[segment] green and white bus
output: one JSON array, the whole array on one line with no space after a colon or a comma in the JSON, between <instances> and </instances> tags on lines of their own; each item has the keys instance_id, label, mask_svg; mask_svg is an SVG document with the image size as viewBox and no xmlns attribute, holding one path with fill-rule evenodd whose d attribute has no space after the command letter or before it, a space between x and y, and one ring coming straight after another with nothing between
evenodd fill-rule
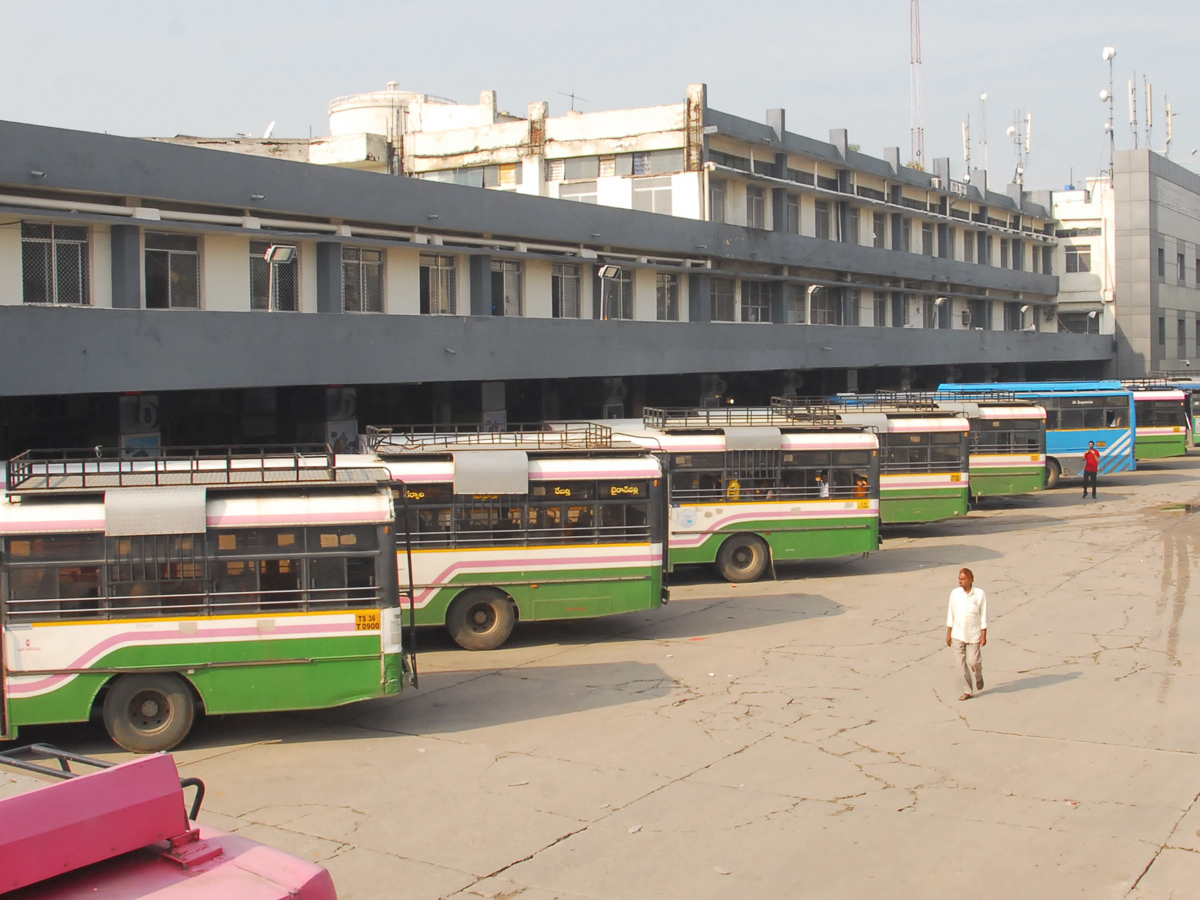
<instances>
[{"instance_id":1,"label":"green and white bus","mask_svg":"<svg viewBox=\"0 0 1200 900\"><path fill-rule=\"evenodd\" d=\"M828 558L866 554L879 548L879 445L874 435L857 428L840 426L833 415L805 416L768 408L729 407L694 409L645 408L642 420L616 420L610 423L618 435L657 453L669 479L669 568L691 564L713 564L719 575L731 582L755 581L772 570L777 561Z\"/></svg>"},{"instance_id":2,"label":"green and white bus","mask_svg":"<svg viewBox=\"0 0 1200 900\"><path fill-rule=\"evenodd\" d=\"M497 649L508 639L517 621L585 618L656 608L666 601L663 552L664 514L662 471L658 461L643 448L614 441L611 429L599 424L578 423L559 427L505 425L503 432L479 425L370 427L367 433L372 456L339 456L339 465L385 467L395 482L398 500L407 503L407 521L398 523L411 539L411 568L404 554L397 555L400 582L413 581L416 625L445 625L454 641L469 650Z\"/></svg>"},{"instance_id":3,"label":"green and white bus","mask_svg":"<svg viewBox=\"0 0 1200 900\"><path fill-rule=\"evenodd\" d=\"M775 400L776 405L797 410L827 408L836 411L840 423L869 429L877 433L880 446L880 520L882 524L909 524L933 522L966 515L969 510L969 424L965 415L936 409L916 409L897 404L895 399L865 395L839 395L829 399Z\"/></svg>"},{"instance_id":4,"label":"green and white bus","mask_svg":"<svg viewBox=\"0 0 1200 900\"><path fill-rule=\"evenodd\" d=\"M126 459L117 451L30 451L8 462L0 519L0 738L13 739L24 725L86 721L98 710L113 741L134 752L166 751L186 737L197 714L243 713L328 707L398 693L414 669L403 646L392 497L386 471L337 468L328 447L280 449L164 449L154 458Z\"/></svg>"},{"instance_id":5,"label":"green and white bus","mask_svg":"<svg viewBox=\"0 0 1200 900\"><path fill-rule=\"evenodd\" d=\"M1152 460L1186 455L1189 425L1189 407L1187 394L1180 388L1173 385L1143 381L1123 383L1133 392L1135 412L1134 456L1136 460Z\"/></svg>"},{"instance_id":6,"label":"green and white bus","mask_svg":"<svg viewBox=\"0 0 1200 900\"><path fill-rule=\"evenodd\" d=\"M880 400L888 399L916 409L937 410L966 416L970 427L968 464L970 493L972 497L1010 496L1041 491L1046 487L1046 410L1032 401L1018 399L1011 391L963 391L915 392L873 395Z\"/></svg>"}]
</instances>

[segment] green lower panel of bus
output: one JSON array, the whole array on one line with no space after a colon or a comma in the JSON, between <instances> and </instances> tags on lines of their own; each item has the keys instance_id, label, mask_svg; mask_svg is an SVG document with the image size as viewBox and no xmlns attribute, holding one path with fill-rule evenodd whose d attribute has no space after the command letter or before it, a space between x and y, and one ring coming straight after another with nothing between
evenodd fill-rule
<instances>
[{"instance_id":1,"label":"green lower panel of bus","mask_svg":"<svg viewBox=\"0 0 1200 900\"><path fill-rule=\"evenodd\" d=\"M715 561L723 543L731 534L758 534L770 545L773 561L834 558L872 552L879 549L878 520L872 517L860 519L835 519L817 520L797 526L795 520L775 521L736 522L707 536L701 544L693 547L673 545L670 554L670 566L711 563ZM680 535L684 539L694 536Z\"/></svg>"},{"instance_id":2,"label":"green lower panel of bus","mask_svg":"<svg viewBox=\"0 0 1200 900\"><path fill-rule=\"evenodd\" d=\"M608 568L556 571L514 571L468 572L457 575L446 585L438 589L428 604L416 610L416 625L445 625L448 606L463 591L472 587L489 587L508 595L516 603L520 620L525 621L596 617L659 607L662 603L662 569L655 568L612 569Z\"/></svg>"},{"instance_id":3,"label":"green lower panel of bus","mask_svg":"<svg viewBox=\"0 0 1200 900\"><path fill-rule=\"evenodd\" d=\"M381 669L380 636L345 637L120 647L96 662L93 667L106 669L176 671L192 683L202 698L205 711L212 714L294 710L324 708L397 693L401 686L401 654L388 654ZM12 725L44 724L87 720L98 692L114 676L113 672L75 675L54 691L31 697L11 696L8 704Z\"/></svg>"},{"instance_id":4,"label":"green lower panel of bus","mask_svg":"<svg viewBox=\"0 0 1200 900\"><path fill-rule=\"evenodd\" d=\"M989 469L983 472L971 471L969 480L971 493L977 497L1018 495L1045 490L1045 466L1039 466L1034 469L1028 467L1000 468Z\"/></svg>"},{"instance_id":5,"label":"green lower panel of bus","mask_svg":"<svg viewBox=\"0 0 1200 900\"><path fill-rule=\"evenodd\" d=\"M966 515L968 511L968 490L966 486L959 488L889 491L881 491L880 510L881 520L883 524L905 524L933 522Z\"/></svg>"},{"instance_id":6,"label":"green lower panel of bus","mask_svg":"<svg viewBox=\"0 0 1200 900\"><path fill-rule=\"evenodd\" d=\"M1135 436L1134 451L1135 460L1156 459L1184 456L1187 452L1186 433L1182 432L1178 434L1166 435L1140 435Z\"/></svg>"}]
</instances>

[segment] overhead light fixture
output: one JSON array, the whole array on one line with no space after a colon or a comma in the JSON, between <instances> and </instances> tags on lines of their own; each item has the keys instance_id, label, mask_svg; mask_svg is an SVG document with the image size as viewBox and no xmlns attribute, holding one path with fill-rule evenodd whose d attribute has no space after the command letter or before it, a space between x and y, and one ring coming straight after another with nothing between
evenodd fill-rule
<instances>
[{"instance_id":1,"label":"overhead light fixture","mask_svg":"<svg viewBox=\"0 0 1200 900\"><path fill-rule=\"evenodd\" d=\"M621 267L616 265L607 264L600 267L597 271L598 276L603 279L610 279L619 277L621 273Z\"/></svg>"},{"instance_id":2,"label":"overhead light fixture","mask_svg":"<svg viewBox=\"0 0 1200 900\"><path fill-rule=\"evenodd\" d=\"M297 247L293 245L276 245L272 244L264 253L263 259L270 263L286 264L293 261L297 252Z\"/></svg>"},{"instance_id":3,"label":"overhead light fixture","mask_svg":"<svg viewBox=\"0 0 1200 900\"><path fill-rule=\"evenodd\" d=\"M943 296L944 297L937 297L934 302L936 306L940 307L946 302L948 298Z\"/></svg>"},{"instance_id":4,"label":"overhead light fixture","mask_svg":"<svg viewBox=\"0 0 1200 900\"><path fill-rule=\"evenodd\" d=\"M1027 313L1031 309L1031 305L1026 304L1020 307L1020 312L1023 314Z\"/></svg>"}]
</instances>

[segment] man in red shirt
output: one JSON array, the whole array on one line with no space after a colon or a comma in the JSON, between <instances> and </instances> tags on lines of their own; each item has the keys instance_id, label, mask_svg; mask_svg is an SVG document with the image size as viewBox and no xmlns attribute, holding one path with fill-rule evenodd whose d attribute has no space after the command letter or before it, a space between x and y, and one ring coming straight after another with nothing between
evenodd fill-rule
<instances>
[{"instance_id":1,"label":"man in red shirt","mask_svg":"<svg viewBox=\"0 0 1200 900\"><path fill-rule=\"evenodd\" d=\"M1091 441L1084 455L1083 486L1083 498L1087 497L1088 486L1090 482L1092 493L1092 499L1096 498L1097 481L1100 458L1100 453L1095 447L1095 442Z\"/></svg>"}]
</instances>

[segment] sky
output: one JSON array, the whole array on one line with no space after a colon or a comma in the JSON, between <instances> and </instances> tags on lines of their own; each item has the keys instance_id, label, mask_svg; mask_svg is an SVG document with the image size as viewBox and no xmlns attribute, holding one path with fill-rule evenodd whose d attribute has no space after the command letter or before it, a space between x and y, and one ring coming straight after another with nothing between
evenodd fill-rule
<instances>
[{"instance_id":1,"label":"sky","mask_svg":"<svg viewBox=\"0 0 1200 900\"><path fill-rule=\"evenodd\" d=\"M575 92L579 110L594 111L683 102L688 83L705 82L712 108L763 122L767 108L785 108L787 130L826 140L830 129L848 128L850 141L874 157L895 145L910 159L910 0L744 0L737 2L654 0L459 2L268 0L57 0L52 5L0 0L6 40L0 59L0 119L133 136L230 136L243 131L259 136L273 120L277 138L328 134L328 102L337 96L383 89L390 79L404 89L476 104L481 89L497 90L499 107L523 116L530 101L548 100L552 116L565 113ZM924 0L921 4L921 89L926 161L949 156L953 178L963 175L962 122L970 117L972 167L981 167L982 93L986 92L989 186L1000 190L1013 179L1017 158L1006 131L1019 112L1032 114L1031 150L1024 170L1027 190L1057 189L1108 169L1107 106L1098 96L1110 83L1103 47L1114 46L1115 148L1131 148L1127 83L1137 74L1138 146L1146 147L1144 76L1153 89L1152 148L1162 153L1166 136L1165 99L1175 112L1171 158L1195 170L1200 163L1200 85L1194 56L1200 6L1195 0L1132 3L1109 0Z\"/></svg>"}]
</instances>

